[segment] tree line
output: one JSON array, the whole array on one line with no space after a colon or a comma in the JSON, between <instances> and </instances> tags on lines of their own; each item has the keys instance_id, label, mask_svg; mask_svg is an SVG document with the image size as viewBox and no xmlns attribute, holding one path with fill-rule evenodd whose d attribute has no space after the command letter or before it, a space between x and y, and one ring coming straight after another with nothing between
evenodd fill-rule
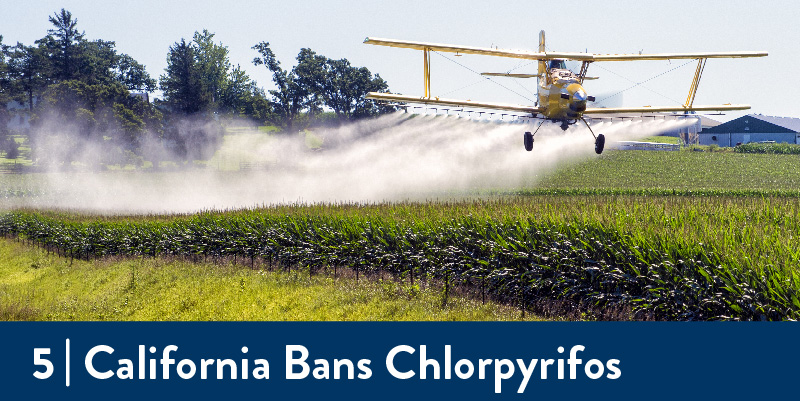
<instances>
[{"instance_id":1,"label":"tree line","mask_svg":"<svg viewBox=\"0 0 800 401\"><path fill-rule=\"evenodd\" d=\"M65 163L64 157L56 158L53 154L66 154L67 161L89 150L102 157L96 161L101 164L115 164L144 156L155 163L162 159L190 160L207 158L221 139L223 131L220 121L229 117L250 119L258 123L278 126L285 132L293 132L321 120L339 122L378 115L393 110L365 99L366 92L388 92L388 84L377 74L373 75L367 68L352 66L347 59L330 59L307 48L301 49L292 68L284 69L265 40L251 47L257 55L252 63L270 70L275 88L267 91L257 85L240 66L230 62L228 47L214 40L214 34L206 30L195 32L191 40L182 39L168 48L166 70L157 79L150 76L145 67L131 56L118 51L113 41L87 39L85 32L78 29L78 21L68 10L62 9L48 18L53 27L32 45L4 43L0 34L0 152L7 158L19 157L19 144L11 136L25 137L31 149L31 158L38 163ZM160 89L164 97L149 103L147 95ZM25 124L9 124L15 119Z\"/></svg>"}]
</instances>

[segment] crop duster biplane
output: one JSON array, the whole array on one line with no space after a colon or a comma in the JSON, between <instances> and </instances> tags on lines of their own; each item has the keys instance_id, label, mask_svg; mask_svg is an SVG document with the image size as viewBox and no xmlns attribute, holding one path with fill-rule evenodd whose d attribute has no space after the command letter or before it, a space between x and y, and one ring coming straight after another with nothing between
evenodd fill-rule
<instances>
[{"instance_id":1,"label":"crop duster biplane","mask_svg":"<svg viewBox=\"0 0 800 401\"><path fill-rule=\"evenodd\" d=\"M418 97L387 93L370 92L366 98L380 101L480 108L530 113L532 117L559 123L563 131L581 119L595 138L595 153L602 153L605 142L604 134L596 135L582 116L595 114L679 112L686 113L698 112L744 110L749 109L750 105L734 104L695 106L693 103L707 58L742 58L767 56L767 52L745 52L666 53L660 54L601 54L556 52L546 51L544 30L539 34L539 52L463 46L367 37L363 42L367 44L422 50L424 58L424 96ZM697 59L698 63L686 102L682 105L670 107L649 107L589 108L586 103L595 101L582 86L584 81L593 77L586 77L589 65L594 62L649 60L669 60L673 59ZM481 75L538 79L537 104L533 106L482 102L467 100L444 99L430 96L430 51L493 56L534 60L538 61L538 74L515 74L485 73ZM582 62L580 70L577 74L566 68L567 59ZM524 145L526 150L532 151L533 139L535 133L524 132Z\"/></svg>"}]
</instances>

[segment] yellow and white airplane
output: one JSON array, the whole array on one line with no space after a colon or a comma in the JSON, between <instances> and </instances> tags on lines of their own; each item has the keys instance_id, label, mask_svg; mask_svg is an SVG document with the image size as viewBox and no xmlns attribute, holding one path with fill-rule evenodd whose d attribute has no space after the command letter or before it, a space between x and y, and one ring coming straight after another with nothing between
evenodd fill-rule
<instances>
[{"instance_id":1,"label":"yellow and white airplane","mask_svg":"<svg viewBox=\"0 0 800 401\"><path fill-rule=\"evenodd\" d=\"M424 59L423 75L424 79L424 96L419 97L387 93L370 92L366 98L381 101L493 109L529 113L534 117L561 123L563 131L581 119L595 138L595 152L601 154L605 143L604 135L595 135L582 115L600 114L676 112L688 113L693 112L747 110L750 105L734 104L695 106L693 103L707 58L742 58L767 56L767 52L725 52L638 54L606 54L547 52L545 46L545 33L541 30L539 38L539 52L463 46L367 37L363 42L367 44L422 50ZM686 102L682 105L670 107L649 107L588 108L587 103L595 100L582 86L584 80L593 78L585 76L592 62L648 60L667 60L671 59L698 59L698 64ZM538 60L538 74L506 74L484 73L483 75L538 79L537 104L533 106L446 99L431 96L430 87L430 51L483 55L534 60ZM582 62L580 72L576 74L565 67L565 60L574 60ZM527 151L532 150L534 133L526 132L524 136L524 145Z\"/></svg>"}]
</instances>

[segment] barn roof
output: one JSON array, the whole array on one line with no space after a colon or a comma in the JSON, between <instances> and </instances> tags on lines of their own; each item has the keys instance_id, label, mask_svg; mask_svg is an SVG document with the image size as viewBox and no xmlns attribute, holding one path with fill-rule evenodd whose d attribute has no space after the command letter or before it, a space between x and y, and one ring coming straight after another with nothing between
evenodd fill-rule
<instances>
[{"instance_id":1,"label":"barn roof","mask_svg":"<svg viewBox=\"0 0 800 401\"><path fill-rule=\"evenodd\" d=\"M753 114L749 116L751 116L758 119L790 130L796 132L800 132L800 118L784 117L768 116L757 114Z\"/></svg>"},{"instance_id":2,"label":"barn roof","mask_svg":"<svg viewBox=\"0 0 800 401\"><path fill-rule=\"evenodd\" d=\"M767 116L759 114L750 114L745 116L735 119L711 128L704 129L703 133L726 133L743 132L747 131L756 133L777 133L800 132L800 118L784 117Z\"/></svg>"}]
</instances>

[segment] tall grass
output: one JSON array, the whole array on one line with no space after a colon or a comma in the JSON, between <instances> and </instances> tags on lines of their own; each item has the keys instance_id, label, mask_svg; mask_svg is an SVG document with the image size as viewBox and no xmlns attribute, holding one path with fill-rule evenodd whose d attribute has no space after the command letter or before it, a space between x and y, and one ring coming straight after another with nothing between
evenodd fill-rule
<instances>
[{"instance_id":1,"label":"tall grass","mask_svg":"<svg viewBox=\"0 0 800 401\"><path fill-rule=\"evenodd\" d=\"M516 307L451 295L447 307L442 307L441 294L437 287L412 286L396 280L355 280L327 275L310 275L298 270L287 272L250 269L240 265L193 262L168 258L110 258L94 261L69 261L6 239L0 239L0 320L139 320L314 320L519 320L522 316ZM524 319L537 319L528 313Z\"/></svg>"}]
</instances>

